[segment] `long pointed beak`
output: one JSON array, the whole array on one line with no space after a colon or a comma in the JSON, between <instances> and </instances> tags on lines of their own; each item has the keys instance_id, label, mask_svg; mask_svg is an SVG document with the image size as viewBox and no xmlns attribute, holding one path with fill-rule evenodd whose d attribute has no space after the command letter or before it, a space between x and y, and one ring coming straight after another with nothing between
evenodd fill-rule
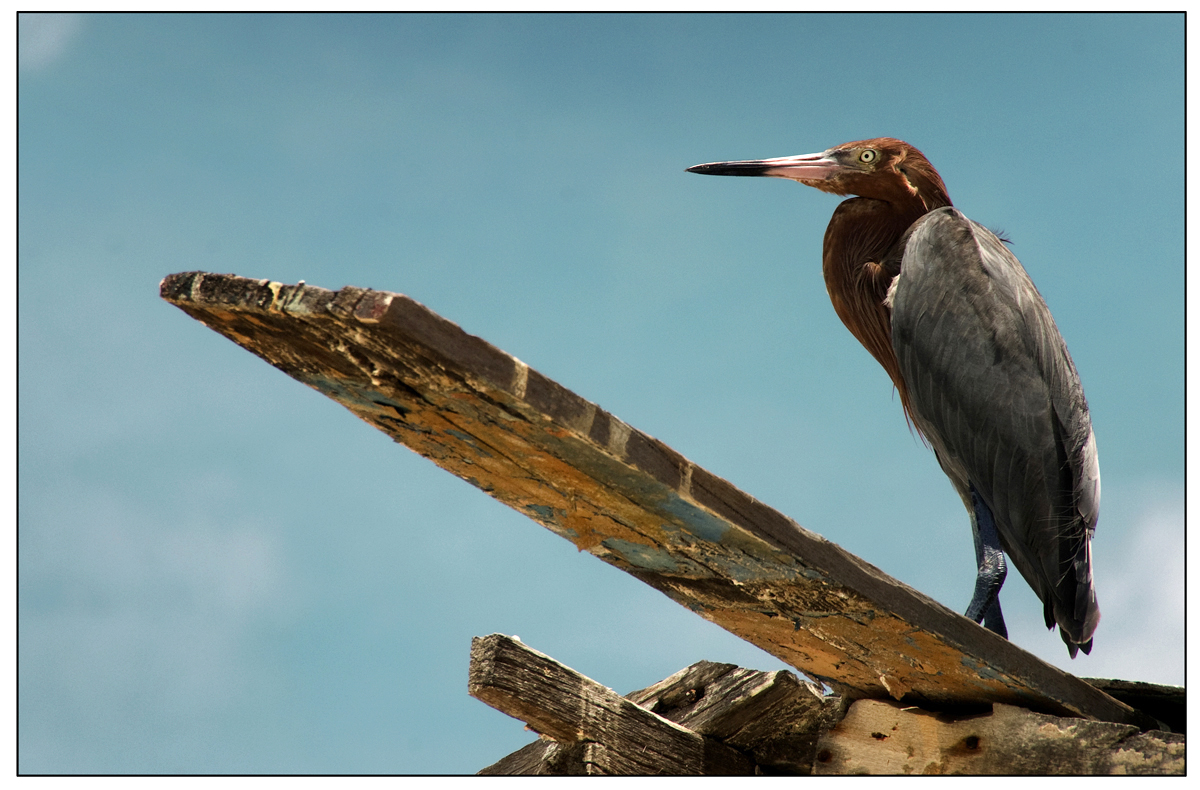
<instances>
[{"instance_id":1,"label":"long pointed beak","mask_svg":"<svg viewBox=\"0 0 1200 790\"><path fill-rule=\"evenodd\" d=\"M831 156L829 151L796 156L757 160L747 160L707 163L687 168L687 172L714 175L739 176L761 176L782 178L800 181L818 181L830 178L843 169L843 165Z\"/></svg>"}]
</instances>

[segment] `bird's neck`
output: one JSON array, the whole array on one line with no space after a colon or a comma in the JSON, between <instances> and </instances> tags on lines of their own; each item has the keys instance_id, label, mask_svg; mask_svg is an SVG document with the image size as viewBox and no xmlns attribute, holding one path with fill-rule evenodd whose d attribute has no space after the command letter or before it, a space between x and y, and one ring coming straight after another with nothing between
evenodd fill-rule
<instances>
[{"instance_id":1,"label":"bird's neck","mask_svg":"<svg viewBox=\"0 0 1200 790\"><path fill-rule=\"evenodd\" d=\"M835 211L825 234L823 261L823 272L829 296L838 315L848 329L885 369L897 388L906 411L910 413L907 393L891 341L891 311L885 301L890 284L900 269L900 241L905 232L926 210L923 205L906 210L886 201L860 197L843 201Z\"/></svg>"}]
</instances>

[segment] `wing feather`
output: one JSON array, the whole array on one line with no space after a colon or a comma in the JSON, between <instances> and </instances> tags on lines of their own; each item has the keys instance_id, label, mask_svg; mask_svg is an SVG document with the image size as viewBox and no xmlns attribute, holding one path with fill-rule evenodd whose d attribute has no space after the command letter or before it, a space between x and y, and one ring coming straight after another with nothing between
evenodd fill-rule
<instances>
[{"instance_id":1,"label":"wing feather","mask_svg":"<svg viewBox=\"0 0 1200 790\"><path fill-rule=\"evenodd\" d=\"M1091 572L1090 545L1099 510L1099 469L1090 418L1080 379L1048 308L1020 263L995 235L949 206L924 215L908 233L892 304L892 340L918 427L931 443L942 466L969 508L969 486L973 484L994 514L1004 550L1053 615L1069 642L1087 647L1099 618Z\"/></svg>"}]
</instances>

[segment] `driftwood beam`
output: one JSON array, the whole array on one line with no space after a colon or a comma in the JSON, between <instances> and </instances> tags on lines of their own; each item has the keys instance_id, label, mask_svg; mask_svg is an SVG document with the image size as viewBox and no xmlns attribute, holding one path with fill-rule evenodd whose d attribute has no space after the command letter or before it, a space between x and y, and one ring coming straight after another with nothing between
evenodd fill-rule
<instances>
[{"instance_id":1,"label":"driftwood beam","mask_svg":"<svg viewBox=\"0 0 1200 790\"><path fill-rule=\"evenodd\" d=\"M629 775L660 774L687 775L716 775L753 774L754 764L736 751L655 714L585 676L508 636L496 634L473 639L469 675L469 692L473 696L500 711L526 722L529 728L569 748L582 745L576 760L595 767L598 773Z\"/></svg>"},{"instance_id":2,"label":"driftwood beam","mask_svg":"<svg viewBox=\"0 0 1200 790\"><path fill-rule=\"evenodd\" d=\"M599 558L635 576L690 609L852 698L889 696L930 707L1000 702L1051 713L1154 726L1133 708L1037 658L894 579L691 462L671 449L403 295L348 287L338 291L191 271L167 277L161 284L161 297L290 375L333 398L371 425Z\"/></svg>"}]
</instances>

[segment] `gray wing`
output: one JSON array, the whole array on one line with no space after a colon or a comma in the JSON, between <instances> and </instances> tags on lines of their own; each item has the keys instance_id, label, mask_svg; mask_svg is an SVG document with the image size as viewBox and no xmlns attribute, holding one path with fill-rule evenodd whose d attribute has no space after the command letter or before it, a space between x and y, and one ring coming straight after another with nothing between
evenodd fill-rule
<instances>
[{"instance_id":1,"label":"gray wing","mask_svg":"<svg viewBox=\"0 0 1200 790\"><path fill-rule=\"evenodd\" d=\"M1057 622L1066 641L1087 645L1100 618L1091 573L1090 539L1098 518L1100 484L1096 445L1080 379L1049 311L1021 264L991 232L949 207L926 214L909 233L892 299L892 339L918 427L930 441L941 464L970 510L968 484L973 484L994 515L1004 550L1044 604L1048 627Z\"/></svg>"}]
</instances>

